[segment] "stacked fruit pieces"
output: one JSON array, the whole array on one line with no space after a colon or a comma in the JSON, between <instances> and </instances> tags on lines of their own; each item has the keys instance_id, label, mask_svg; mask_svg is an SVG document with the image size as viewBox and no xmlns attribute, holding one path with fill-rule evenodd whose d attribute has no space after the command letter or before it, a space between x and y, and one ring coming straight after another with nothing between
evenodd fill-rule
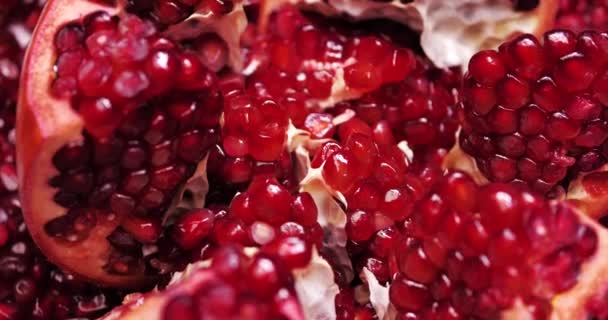
<instances>
[{"instance_id":1,"label":"stacked fruit pieces","mask_svg":"<svg viewBox=\"0 0 608 320\"><path fill-rule=\"evenodd\" d=\"M28 29L15 21L1 34L10 40L0 50L0 98L3 105L1 191L0 250L0 317L48 319L95 318L106 312L129 292L101 289L97 285L143 292L126 295L123 305L105 314L104 319L528 319L580 319L606 317L607 230L586 215L598 216L606 210L604 76L607 59L606 34L579 29L601 29L600 11L565 1L558 14L556 25L573 29L539 33L553 20L556 7L553 1L510 1L451 5L430 1L390 2L338 1L284 4L280 1L245 2L218 0L89 1L49 0L43 12L22 65L20 47L12 37ZM28 12L35 6L11 2L0 8L0 20L8 9ZM519 32L537 32L514 37L494 50L480 50ZM15 15L15 19L35 20L36 12ZM462 72L459 63L476 51ZM349 13L349 19L336 19L337 12ZM451 44L454 52L437 50ZM21 81L17 89L18 69L22 66ZM434 47L437 38L446 42Z\"/></svg>"}]
</instances>

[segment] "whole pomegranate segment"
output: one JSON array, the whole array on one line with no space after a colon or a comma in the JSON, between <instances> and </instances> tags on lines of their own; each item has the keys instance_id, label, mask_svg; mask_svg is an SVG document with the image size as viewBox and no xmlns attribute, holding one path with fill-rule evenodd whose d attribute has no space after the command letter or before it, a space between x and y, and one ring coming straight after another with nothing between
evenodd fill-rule
<instances>
[{"instance_id":1,"label":"whole pomegranate segment","mask_svg":"<svg viewBox=\"0 0 608 320\"><path fill-rule=\"evenodd\" d=\"M400 242L390 254L390 267L395 276L390 286L390 299L399 314L414 317L442 317L450 315L456 318L474 318L488 319L518 315L539 319L580 319L593 315L587 308L587 303L604 295L605 285L602 275L606 267L602 259L606 231L566 203L547 201L540 196L513 185L496 183L478 187L471 178L461 172L452 172L437 180L430 192L415 206L413 215L407 220Z\"/></svg>"},{"instance_id":2,"label":"whole pomegranate segment","mask_svg":"<svg viewBox=\"0 0 608 320\"><path fill-rule=\"evenodd\" d=\"M205 51L190 50L170 38L174 35L170 30L163 34L158 31L165 24L157 14L153 20L146 19L151 13L132 4L127 8L131 13L122 12L125 8L84 1L76 2L66 13L66 1L49 1L45 9L25 63L19 111L19 169L26 220L34 238L51 260L83 277L114 286L132 286L159 272L161 266L152 266L143 257L152 252L163 234L162 227L167 210L181 191L182 185L194 174L210 148L217 140L223 98L217 87L215 75L206 68ZM201 43L197 37L204 32L211 32L227 20L236 21L235 8L226 19L216 12L205 20L197 16L197 8L187 19L195 19L196 23L187 22L194 44ZM183 32L179 24L172 26ZM239 34L238 28L229 31Z\"/></svg>"}]
</instances>

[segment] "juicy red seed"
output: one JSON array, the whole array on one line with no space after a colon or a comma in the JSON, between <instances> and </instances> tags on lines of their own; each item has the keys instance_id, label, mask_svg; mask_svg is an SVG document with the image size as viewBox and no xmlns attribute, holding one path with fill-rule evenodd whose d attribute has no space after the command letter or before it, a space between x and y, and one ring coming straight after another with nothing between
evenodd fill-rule
<instances>
[{"instance_id":1,"label":"juicy red seed","mask_svg":"<svg viewBox=\"0 0 608 320\"><path fill-rule=\"evenodd\" d=\"M155 2L154 14L161 23L168 24L172 24L177 22L181 20L185 17L187 13L186 8L183 7L179 2L171 0L159 0Z\"/></svg>"},{"instance_id":2,"label":"juicy red seed","mask_svg":"<svg viewBox=\"0 0 608 320\"><path fill-rule=\"evenodd\" d=\"M253 210L253 214L256 218L276 226L278 226L287 221L290 215L291 209L291 196L288 190L273 179L260 177L255 179L247 191L250 195L251 199L251 206Z\"/></svg>"},{"instance_id":3,"label":"juicy red seed","mask_svg":"<svg viewBox=\"0 0 608 320\"><path fill-rule=\"evenodd\" d=\"M197 245L201 244L202 240L209 235L213 227L214 221L214 214L210 210L204 209L198 209L200 210L191 211L181 216L174 226L173 234L173 238L181 248L187 250L195 248Z\"/></svg>"},{"instance_id":4,"label":"juicy red seed","mask_svg":"<svg viewBox=\"0 0 608 320\"><path fill-rule=\"evenodd\" d=\"M470 73L476 81L485 85L494 85L506 75L506 67L496 51L481 51L474 55L469 62L469 71Z\"/></svg>"},{"instance_id":5,"label":"juicy red seed","mask_svg":"<svg viewBox=\"0 0 608 320\"><path fill-rule=\"evenodd\" d=\"M373 215L364 211L355 211L349 215L346 226L346 230L347 234L352 241L365 241L369 239L376 232L373 222Z\"/></svg>"},{"instance_id":6,"label":"juicy red seed","mask_svg":"<svg viewBox=\"0 0 608 320\"><path fill-rule=\"evenodd\" d=\"M275 240L263 248L264 252L277 257L290 269L293 269L305 267L309 263L312 256L312 248L310 244L298 237L284 237Z\"/></svg>"},{"instance_id":7,"label":"juicy red seed","mask_svg":"<svg viewBox=\"0 0 608 320\"><path fill-rule=\"evenodd\" d=\"M305 226L310 226L314 225L317 221L318 210L314 201L312 197L309 193L300 193L293 198L291 205L291 217L294 221L299 223Z\"/></svg>"}]
</instances>

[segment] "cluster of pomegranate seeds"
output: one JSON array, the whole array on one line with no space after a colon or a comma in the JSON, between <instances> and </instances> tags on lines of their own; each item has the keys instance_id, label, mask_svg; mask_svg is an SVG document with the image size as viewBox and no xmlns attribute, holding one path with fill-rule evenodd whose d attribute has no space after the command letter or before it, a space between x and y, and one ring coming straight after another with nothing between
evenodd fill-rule
<instances>
[{"instance_id":1,"label":"cluster of pomegranate seeds","mask_svg":"<svg viewBox=\"0 0 608 320\"><path fill-rule=\"evenodd\" d=\"M422 166L412 171L406 153L395 143L390 130L382 134L372 129L363 121L355 117L336 127L336 140L331 140L323 145L314 156L310 165L314 168L319 168L326 185L334 192L339 192L344 198L346 209L346 234L349 240L347 248L354 264L355 270L359 272L365 267L373 273L380 282L387 282L390 278L387 261L388 255L392 249L394 241L398 239L399 225L412 214L413 204L424 195L437 172Z\"/></svg>"},{"instance_id":2,"label":"cluster of pomegranate seeds","mask_svg":"<svg viewBox=\"0 0 608 320\"><path fill-rule=\"evenodd\" d=\"M284 150L287 136L288 116L284 108L272 100L266 98L255 102L250 95L233 92L225 96L224 107L224 124L222 128L222 146L228 156L233 157L243 157L249 155L255 160L262 161L275 161L280 158Z\"/></svg>"},{"instance_id":3,"label":"cluster of pomegranate seeds","mask_svg":"<svg viewBox=\"0 0 608 320\"><path fill-rule=\"evenodd\" d=\"M46 230L50 235L69 242L82 241L99 220L127 216L121 228L141 243L154 243L160 235L160 225L164 212L181 184L192 174L200 161L217 141L220 115L222 111L222 95L214 88L215 78L193 53L181 50L176 44L158 35L151 23L130 14L119 19L103 13L96 13L83 18L83 24L69 24L58 32L55 39L55 46L59 52L56 67L57 76L53 85L53 92L58 95L72 97L73 105L83 118L85 127L83 141L71 143L60 149L53 157L53 164L60 173L48 183L58 189L54 199L56 203L68 209L68 213L47 223ZM132 273L137 260L129 251L129 259L121 257L108 265L109 271L119 273Z\"/></svg>"},{"instance_id":4,"label":"cluster of pomegranate seeds","mask_svg":"<svg viewBox=\"0 0 608 320\"><path fill-rule=\"evenodd\" d=\"M317 221L317 207L311 196L307 193L290 194L289 190L277 182L275 178L267 176L256 176L246 191L238 194L232 201L228 210L228 217L219 224L214 231L214 237L218 243L231 242L239 238L247 244L265 245L291 236L304 238L310 247L314 244L320 245L323 233Z\"/></svg>"},{"instance_id":5,"label":"cluster of pomegranate seeds","mask_svg":"<svg viewBox=\"0 0 608 320\"><path fill-rule=\"evenodd\" d=\"M545 319L549 316L551 298L575 285L582 265L597 250L598 238L594 230L580 221L571 207L563 203L552 203L515 185L494 183L479 188L468 175L452 171L436 183L431 193L423 200L417 203L412 216L406 223L399 249L392 251L393 267L397 273L390 286L390 299L402 314L409 315L412 319L433 317L444 318L499 318L501 311L513 307L516 300L524 304L536 319Z\"/></svg>"},{"instance_id":6,"label":"cluster of pomegranate seeds","mask_svg":"<svg viewBox=\"0 0 608 320\"><path fill-rule=\"evenodd\" d=\"M15 194L3 192L0 198L0 319L66 319L71 318L94 319L109 311L112 307L119 305L122 299L122 293L114 290L105 290L79 280L48 263L32 241L23 221L19 202Z\"/></svg>"},{"instance_id":7,"label":"cluster of pomegranate seeds","mask_svg":"<svg viewBox=\"0 0 608 320\"><path fill-rule=\"evenodd\" d=\"M293 289L293 280L290 273L290 268L282 262L280 258L267 253L257 253L249 256L243 250L233 246L226 246L216 251L212 256L210 266L193 272L188 278L190 283L196 285L190 294L181 294L177 293L166 303L160 319L182 319L186 320L211 319L303 319L303 315L296 295ZM178 284L174 289L180 289Z\"/></svg>"},{"instance_id":8,"label":"cluster of pomegranate seeds","mask_svg":"<svg viewBox=\"0 0 608 320\"><path fill-rule=\"evenodd\" d=\"M297 190L297 182L294 176L292 155L287 149L287 134L290 120L286 107L266 97L253 94L246 89L245 76L230 73L222 76L219 81L219 85L224 95L223 123L220 141L210 152L207 165L207 173L210 185L208 200L213 203L229 203L237 191L246 189L254 176L259 175L271 175L278 179L286 187L293 191Z\"/></svg>"},{"instance_id":9,"label":"cluster of pomegranate seeds","mask_svg":"<svg viewBox=\"0 0 608 320\"><path fill-rule=\"evenodd\" d=\"M313 16L305 16L294 7L287 6L277 11L272 19L267 33L262 34L255 40L251 40L249 56L252 65L259 64L250 80L250 90L254 90L261 95L269 95L278 100L288 108L290 117L296 126L301 127L309 109L319 110L324 102L335 99L336 90L344 90L354 92L366 92L379 88L382 84L403 81L415 66L415 58L411 50L399 46L381 36L365 34L360 30L353 30L352 26L331 22L326 19ZM334 89L337 79L343 79L344 84L336 84L346 88Z\"/></svg>"},{"instance_id":10,"label":"cluster of pomegranate seeds","mask_svg":"<svg viewBox=\"0 0 608 320\"><path fill-rule=\"evenodd\" d=\"M258 247L283 259L286 264L300 267L304 267L311 257L313 248L320 246L323 238L323 232L317 221L317 207L309 193L299 193L293 194L273 177L266 175L257 175L246 190L236 195L228 205L217 203L208 204L208 209L193 209L180 212L173 219L171 226L166 228L156 243L157 249L144 257L144 262L159 274L168 275L172 272L181 270L190 262L208 258L211 249L235 244L250 247ZM118 229L108 238L115 247L120 247L131 252L141 251L142 245L122 229Z\"/></svg>"},{"instance_id":11,"label":"cluster of pomegranate seeds","mask_svg":"<svg viewBox=\"0 0 608 320\"><path fill-rule=\"evenodd\" d=\"M579 0L559 0L559 9L555 24L557 28L567 29L575 32L579 32L591 29L598 31L604 31L608 30L608 3L604 0L587 0L583 1Z\"/></svg>"},{"instance_id":12,"label":"cluster of pomegranate seeds","mask_svg":"<svg viewBox=\"0 0 608 320\"><path fill-rule=\"evenodd\" d=\"M449 148L454 145L456 131L459 125L456 108L456 92L460 85L461 77L460 71L455 69L440 69L435 67L423 57L417 57L416 66L404 80L396 83L386 85L365 95L359 99L342 102L334 108L333 113L340 112L345 108L349 108L355 111L358 117L377 130L387 127L391 129L396 141L407 141L411 148L421 153L430 148Z\"/></svg>"},{"instance_id":13,"label":"cluster of pomegranate seeds","mask_svg":"<svg viewBox=\"0 0 608 320\"><path fill-rule=\"evenodd\" d=\"M608 35L602 33L586 32L576 35L569 31L557 30L546 33L541 42L530 35L523 35L502 45L498 51L481 51L471 59L463 90L463 128L459 143L463 150L474 157L481 172L490 180L500 182L520 181L543 193L549 191L569 174L593 170L605 163L608 158L608 129L605 108L608 103L605 92L608 85L606 70L608 53L604 50Z\"/></svg>"},{"instance_id":14,"label":"cluster of pomegranate seeds","mask_svg":"<svg viewBox=\"0 0 608 320\"><path fill-rule=\"evenodd\" d=\"M254 178L246 191L238 194L232 201L227 209L220 210L198 209L190 211L179 217L173 226L171 236L182 250L202 249L211 243L216 245L239 244L245 246L264 246L268 249L296 243L305 246L303 254L309 255L314 245L320 245L323 236L323 232L317 221L317 208L311 196L307 193L292 194L273 177L261 175ZM301 240L285 240L290 237L296 237Z\"/></svg>"},{"instance_id":15,"label":"cluster of pomegranate seeds","mask_svg":"<svg viewBox=\"0 0 608 320\"><path fill-rule=\"evenodd\" d=\"M292 159L286 147L287 133L289 122L287 111L285 107L267 98L251 95L243 91L243 83L238 82L236 89L234 84L224 84L222 91L225 92L223 121L221 141L210 153L208 165L209 179L215 190L227 185L242 185L246 187L254 175L265 174L273 175L283 182L290 179L292 171ZM233 194L226 190L220 190L224 193Z\"/></svg>"},{"instance_id":16,"label":"cluster of pomegranate seeds","mask_svg":"<svg viewBox=\"0 0 608 320\"><path fill-rule=\"evenodd\" d=\"M287 108L294 125L311 130L330 121L326 115L318 116L309 114L331 106L333 115L338 115L346 108L354 110L360 118L370 125L393 130L398 141L405 139L418 149L425 147L451 147L458 124L454 107L456 103L455 91L460 85L460 72L456 70L435 68L428 60L417 55L410 49L411 45L398 42L406 28L379 27L375 25L351 25L303 14L292 7L285 7L277 12L271 20L270 33L261 35L252 43L249 54L254 62L260 64L249 80L251 89L262 95L269 95L281 101ZM319 137L331 136L330 126L320 132ZM346 93L340 91L340 86L345 86Z\"/></svg>"}]
</instances>

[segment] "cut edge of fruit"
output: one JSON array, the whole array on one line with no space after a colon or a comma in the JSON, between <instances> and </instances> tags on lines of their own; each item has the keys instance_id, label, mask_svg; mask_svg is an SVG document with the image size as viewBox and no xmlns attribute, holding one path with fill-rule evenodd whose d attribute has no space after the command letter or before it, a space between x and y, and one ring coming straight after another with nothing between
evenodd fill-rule
<instances>
[{"instance_id":1,"label":"cut edge of fruit","mask_svg":"<svg viewBox=\"0 0 608 320\"><path fill-rule=\"evenodd\" d=\"M470 57L480 50L494 48L507 39L517 34L528 33L539 35L551 27L558 9L557 1L549 0L540 0L537 8L527 12L515 12L511 1L497 1L489 8L485 2L475 10L476 14L470 15L471 8L466 5L438 0L439 1L415 1L414 3L422 17L421 45L427 56L439 67L458 66L463 66L465 70ZM456 24L450 23L454 19L460 22ZM446 10L438 9L439 4ZM444 8L452 3L453 7ZM454 11L461 14L454 15Z\"/></svg>"}]
</instances>

